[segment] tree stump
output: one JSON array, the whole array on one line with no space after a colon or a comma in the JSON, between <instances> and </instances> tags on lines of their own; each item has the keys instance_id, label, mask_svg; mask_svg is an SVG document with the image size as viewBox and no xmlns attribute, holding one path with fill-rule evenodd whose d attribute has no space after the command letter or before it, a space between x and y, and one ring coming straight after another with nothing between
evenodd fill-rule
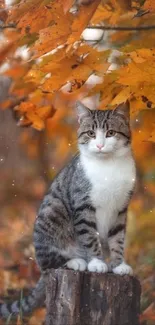
<instances>
[{"instance_id":1,"label":"tree stump","mask_svg":"<svg viewBox=\"0 0 155 325\"><path fill-rule=\"evenodd\" d=\"M122 276L111 274L102 274L83 272L75 272L70 270L60 269L57 270L53 269L47 273L45 280L46 284L46 304L47 308L46 321L46 325L139 325L140 295L141 290L139 281L135 277L127 276Z\"/></svg>"}]
</instances>

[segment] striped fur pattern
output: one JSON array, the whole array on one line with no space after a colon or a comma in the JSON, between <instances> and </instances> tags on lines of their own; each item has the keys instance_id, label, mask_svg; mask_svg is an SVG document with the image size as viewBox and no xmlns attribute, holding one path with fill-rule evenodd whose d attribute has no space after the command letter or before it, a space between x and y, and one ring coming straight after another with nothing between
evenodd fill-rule
<instances>
[{"instance_id":1,"label":"striped fur pattern","mask_svg":"<svg viewBox=\"0 0 155 325\"><path fill-rule=\"evenodd\" d=\"M8 319L8 324L12 324L12 320L18 316L18 314L27 315L31 314L36 308L43 307L45 303L45 291L44 278L45 277L41 276L36 286L30 293L27 297L25 297L21 300L22 299L12 302L14 303L1 303L0 306L0 317L6 319ZM16 321L15 324L17 324Z\"/></svg>"},{"instance_id":2,"label":"striped fur pattern","mask_svg":"<svg viewBox=\"0 0 155 325\"><path fill-rule=\"evenodd\" d=\"M60 172L53 181L52 184L44 198L34 225L34 243L36 254L36 259L41 271L42 275L50 268L66 267L74 270L104 273L110 271L119 274L132 274L132 268L124 262L124 245L127 215L127 211L134 187L136 174L135 169L135 165L131 149L131 134L129 122L129 107L128 103L118 106L114 111L110 110L103 111L99 110L91 111L81 103L77 103L77 111L79 124L78 135L79 154L74 157ZM33 296L30 296L27 301L33 306ZM106 262L105 257L110 255L110 263ZM43 288L43 278L39 281ZM4 309L4 305L0 309L0 314Z\"/></svg>"}]
</instances>

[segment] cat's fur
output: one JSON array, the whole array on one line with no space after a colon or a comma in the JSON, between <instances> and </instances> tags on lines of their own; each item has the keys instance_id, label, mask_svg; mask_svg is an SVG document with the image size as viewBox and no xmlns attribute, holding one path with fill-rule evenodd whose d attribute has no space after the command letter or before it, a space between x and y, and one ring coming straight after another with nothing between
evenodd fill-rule
<instances>
[{"instance_id":1,"label":"cat's fur","mask_svg":"<svg viewBox=\"0 0 155 325\"><path fill-rule=\"evenodd\" d=\"M128 103L120 105L114 110L99 111L99 110L91 111L79 102L77 106L79 126L78 133L78 142L80 154L76 155L71 161L57 176L53 181L51 186L44 198L35 222L34 231L34 242L36 253L36 258L42 274L40 282L42 286L42 299L45 296L43 287L43 275L46 270L52 268L66 267L78 271L83 271L87 269L91 272L107 272L108 270L118 274L132 274L132 270L130 266L125 263L123 255L124 251L124 243L128 205L132 195L134 187L136 174L134 161L131 149L131 135L129 123L129 107ZM36 296L35 288L31 295L22 304L23 312L28 312ZM11 312L17 313L18 307L18 303L14 303L14 308L7 310L7 306L3 304L0 308L0 313L6 316ZM110 260L107 265L105 258L108 251L110 254Z\"/></svg>"}]
</instances>

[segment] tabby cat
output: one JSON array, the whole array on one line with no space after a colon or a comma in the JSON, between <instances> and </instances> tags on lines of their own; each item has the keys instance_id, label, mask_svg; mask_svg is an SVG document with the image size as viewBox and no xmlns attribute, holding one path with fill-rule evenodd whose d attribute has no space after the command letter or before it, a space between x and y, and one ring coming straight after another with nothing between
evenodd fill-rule
<instances>
[{"instance_id":1,"label":"tabby cat","mask_svg":"<svg viewBox=\"0 0 155 325\"><path fill-rule=\"evenodd\" d=\"M109 271L119 275L132 274L132 268L124 262L124 244L127 216L127 211L134 187L136 175L135 163L132 155L131 144L131 136L129 116L129 103L121 104L114 110L90 110L78 101L77 108L79 126L78 131L78 142L79 152L56 177L44 198L34 225L34 243L36 254L36 258L42 275L36 287L28 297L24 298L21 304L15 301L12 305L1 304L0 309L0 313L3 317L7 317L11 313L16 315L21 307L24 313L29 313L33 308L45 301L44 273L47 269L54 268L65 267L77 271L82 271L87 270L91 272L105 273ZM105 260L108 251L110 259L107 264Z\"/></svg>"}]
</instances>

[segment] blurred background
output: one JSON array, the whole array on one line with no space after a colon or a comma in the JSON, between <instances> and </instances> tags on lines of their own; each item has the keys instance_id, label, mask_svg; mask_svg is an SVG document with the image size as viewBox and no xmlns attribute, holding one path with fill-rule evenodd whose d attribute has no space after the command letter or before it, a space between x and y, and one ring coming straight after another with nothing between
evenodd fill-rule
<instances>
[{"instance_id":1,"label":"blurred background","mask_svg":"<svg viewBox=\"0 0 155 325\"><path fill-rule=\"evenodd\" d=\"M93 46L87 61L83 60L86 68L80 67L81 61L73 61L71 47L65 59L62 59L64 50L60 47L56 55L43 58L43 69L45 67L45 77L51 78L48 72L55 70L55 62L60 62L58 73L63 71L62 66L72 70L69 75L71 80L66 89L67 95L59 99L59 87L64 85L67 77L62 73L62 82L58 77L51 81L49 94L47 84L41 93L39 86L42 85L42 77L33 65L34 61L22 50L22 54L27 65L25 71L19 53L14 56L12 62L9 57L9 51L5 53L0 52L3 65L0 70L0 74L5 74L11 62L12 66L8 74L16 81L15 94L20 97L30 94L26 110L22 102L18 112L3 106L0 110L0 301L18 299L35 285L39 276L39 272L35 262L35 257L33 243L33 226L41 201L53 178L60 169L77 152L76 141L76 119L68 99L70 95L72 102L82 98L90 108L98 105L98 98L93 96L100 92L101 99L100 108L105 108L123 91L131 85L132 92L128 91L124 96L131 99L133 150L137 167L137 182L136 189L129 208L126 249L126 258L133 268L142 285L141 312L140 320L142 325L155 325L155 145L150 138L150 124L153 123L155 97L154 96L154 84L145 83L145 73L141 80L141 64L148 68L149 79L153 79L152 70L153 62L155 70L155 51L151 51L155 43L155 34L153 30L146 35L146 31L133 33L112 32L99 30L97 35L93 30L86 28L89 21L83 5L79 19L79 36L71 35L74 41L80 41L85 46L77 48L77 55L81 60L81 53L85 59L88 48L85 44ZM132 20L133 12L129 12L126 16L121 12L123 18L119 22L120 12L115 6L118 2L120 7L125 1L118 1L108 1L114 5L108 9L101 5L96 14L95 23L109 19L108 24L123 24L128 26L154 23L155 13L147 17L148 7L151 13L154 1L148 0L126 1L131 4L136 20ZM45 310L38 310L24 322L19 318L16 324L43 325ZM0 103L8 98L7 94L10 82L9 77L0 75ZM95 79L88 82L95 89L89 92L92 97L85 99L85 83L89 74L88 66L92 68L91 73L96 69ZM132 58L134 63L134 68L130 73L127 81L117 84L117 78L127 75L126 67ZM23 20L23 32L20 45L33 43L37 39L27 39L28 34L24 24L28 23ZM14 38L14 29L4 35L0 32L0 41L6 45L5 40ZM63 20L61 31L63 31L67 21L70 23L63 13L57 27ZM20 126L19 119L23 112L26 116L25 120L28 126ZM38 25L36 29L38 38L41 23L39 19L41 17L39 12ZM48 120L48 102L53 103ZM132 85L132 74L135 68L135 83ZM47 110L47 118L41 110L45 105ZM41 102L41 108L37 112L35 105ZM36 116L28 116L29 108ZM92 51L95 47L104 53ZM142 6L146 1L148 5L144 10ZM56 99L52 97L54 92L58 93ZM104 76L103 86L99 79ZM53 106L58 109L54 116ZM119 50L125 53L121 58ZM48 52L45 47L42 54ZM46 15L49 8L44 8ZM120 67L120 74L115 70ZM87 20L83 26L84 16ZM145 87L140 88L143 81ZM29 126L33 122L34 129ZM80 36L84 29L82 40ZM11 321L4 324L14 324ZM39 58L37 62L40 70ZM143 51L136 52L138 48ZM101 62L104 56L105 62ZM129 61L128 52L131 56ZM9 0L7 4L13 3ZM35 114L39 111L40 115ZM109 65L111 74L109 74ZM106 78L104 74L106 70Z\"/></svg>"}]
</instances>

